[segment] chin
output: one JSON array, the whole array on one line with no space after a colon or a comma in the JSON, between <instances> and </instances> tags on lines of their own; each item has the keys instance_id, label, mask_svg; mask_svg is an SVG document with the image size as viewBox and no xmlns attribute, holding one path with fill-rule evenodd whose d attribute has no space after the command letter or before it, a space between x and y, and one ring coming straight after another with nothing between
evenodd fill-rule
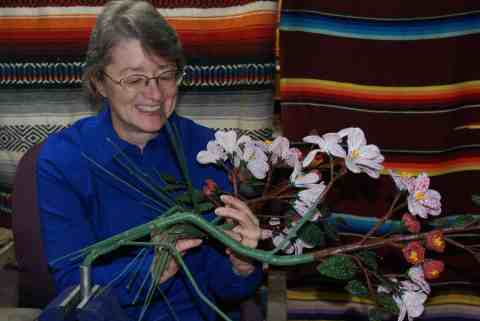
<instances>
[{"instance_id":1,"label":"chin","mask_svg":"<svg viewBox=\"0 0 480 321\"><path fill-rule=\"evenodd\" d=\"M164 126L166 121L162 119L156 119L158 120L143 123L138 126L141 130L147 133L156 133Z\"/></svg>"}]
</instances>

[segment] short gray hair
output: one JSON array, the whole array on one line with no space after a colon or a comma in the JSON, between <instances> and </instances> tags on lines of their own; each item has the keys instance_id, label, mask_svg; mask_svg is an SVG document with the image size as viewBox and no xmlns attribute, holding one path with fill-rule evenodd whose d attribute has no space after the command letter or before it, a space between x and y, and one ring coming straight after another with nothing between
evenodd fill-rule
<instances>
[{"instance_id":1,"label":"short gray hair","mask_svg":"<svg viewBox=\"0 0 480 321\"><path fill-rule=\"evenodd\" d=\"M91 33L82 80L87 97L91 104L98 107L101 97L95 86L93 80L104 81L103 69L111 62L111 49L121 41L129 39L139 40L143 49L147 54L154 55L171 60L176 63L177 67L183 69L185 65L185 59L181 43L175 31L153 5L145 1L133 0L115 0L107 3L96 19L96 23Z\"/></svg>"}]
</instances>

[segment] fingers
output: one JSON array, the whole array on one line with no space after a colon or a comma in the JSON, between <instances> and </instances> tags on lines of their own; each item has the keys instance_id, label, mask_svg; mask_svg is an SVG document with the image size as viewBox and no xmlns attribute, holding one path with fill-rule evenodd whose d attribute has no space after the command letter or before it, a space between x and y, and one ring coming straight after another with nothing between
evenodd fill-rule
<instances>
[{"instance_id":1,"label":"fingers","mask_svg":"<svg viewBox=\"0 0 480 321\"><path fill-rule=\"evenodd\" d=\"M239 224L230 231L226 232L231 238L239 242L243 245L254 248L257 247L261 235L261 231L258 220L245 203L238 199L230 196L222 195L222 198L227 206L223 207L217 208L215 212L217 215L236 220Z\"/></svg>"},{"instance_id":2,"label":"fingers","mask_svg":"<svg viewBox=\"0 0 480 321\"><path fill-rule=\"evenodd\" d=\"M159 282L162 283L166 281L176 274L178 272L179 268L175 260L176 259L171 258L170 259L165 270L164 271L161 276Z\"/></svg>"},{"instance_id":3,"label":"fingers","mask_svg":"<svg viewBox=\"0 0 480 321\"><path fill-rule=\"evenodd\" d=\"M183 255L190 249L198 246L202 243L202 239L181 239L176 241L176 249ZM160 283L165 282L177 273L179 269L178 265L176 261L173 257L170 257L169 261L166 268L162 274L160 278Z\"/></svg>"},{"instance_id":4,"label":"fingers","mask_svg":"<svg viewBox=\"0 0 480 321\"><path fill-rule=\"evenodd\" d=\"M222 195L221 198L225 205L224 207L220 207L215 210L215 213L220 216L227 218L231 218L236 220L242 225L246 225L250 224L259 225L258 219L251 211L247 204L235 197L227 195Z\"/></svg>"},{"instance_id":5,"label":"fingers","mask_svg":"<svg viewBox=\"0 0 480 321\"><path fill-rule=\"evenodd\" d=\"M176 249L180 252L182 253L192 248L199 246L202 242L202 240L200 239L181 239L176 241Z\"/></svg>"},{"instance_id":6,"label":"fingers","mask_svg":"<svg viewBox=\"0 0 480 321\"><path fill-rule=\"evenodd\" d=\"M254 248L257 246L261 235L261 229L257 226L255 225L251 227L244 227L240 225L235 226L231 231L239 235L241 240L239 242L244 245Z\"/></svg>"},{"instance_id":7,"label":"fingers","mask_svg":"<svg viewBox=\"0 0 480 321\"><path fill-rule=\"evenodd\" d=\"M236 241L241 243L243 241L243 237L237 232L232 231L234 230L225 230L224 232L228 235L233 239L236 240Z\"/></svg>"}]
</instances>

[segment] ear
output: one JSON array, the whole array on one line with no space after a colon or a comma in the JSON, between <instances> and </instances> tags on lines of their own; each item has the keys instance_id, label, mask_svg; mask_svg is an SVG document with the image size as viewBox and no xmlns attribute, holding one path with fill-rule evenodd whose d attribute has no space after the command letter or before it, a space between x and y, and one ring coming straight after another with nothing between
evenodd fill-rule
<instances>
[{"instance_id":1,"label":"ear","mask_svg":"<svg viewBox=\"0 0 480 321\"><path fill-rule=\"evenodd\" d=\"M91 83L92 83L96 90L101 96L105 97L107 96L106 93L105 85L103 81L98 80L98 78L94 77L91 78Z\"/></svg>"}]
</instances>

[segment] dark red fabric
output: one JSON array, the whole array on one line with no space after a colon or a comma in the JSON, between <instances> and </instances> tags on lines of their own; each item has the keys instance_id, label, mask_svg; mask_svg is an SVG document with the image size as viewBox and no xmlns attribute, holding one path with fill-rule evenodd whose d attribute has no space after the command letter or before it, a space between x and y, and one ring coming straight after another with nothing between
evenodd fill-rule
<instances>
[{"instance_id":1,"label":"dark red fabric","mask_svg":"<svg viewBox=\"0 0 480 321\"><path fill-rule=\"evenodd\" d=\"M52 280L48 270L47 260L44 254L37 203L36 178L36 161L38 152L41 148L41 144L36 145L25 154L20 161L16 172L12 197L13 214L12 217L12 227L14 235L16 257L19 267L20 276L19 279L19 303L21 307L28 307L41 308L47 305L50 300L54 297L55 293Z\"/></svg>"}]
</instances>

